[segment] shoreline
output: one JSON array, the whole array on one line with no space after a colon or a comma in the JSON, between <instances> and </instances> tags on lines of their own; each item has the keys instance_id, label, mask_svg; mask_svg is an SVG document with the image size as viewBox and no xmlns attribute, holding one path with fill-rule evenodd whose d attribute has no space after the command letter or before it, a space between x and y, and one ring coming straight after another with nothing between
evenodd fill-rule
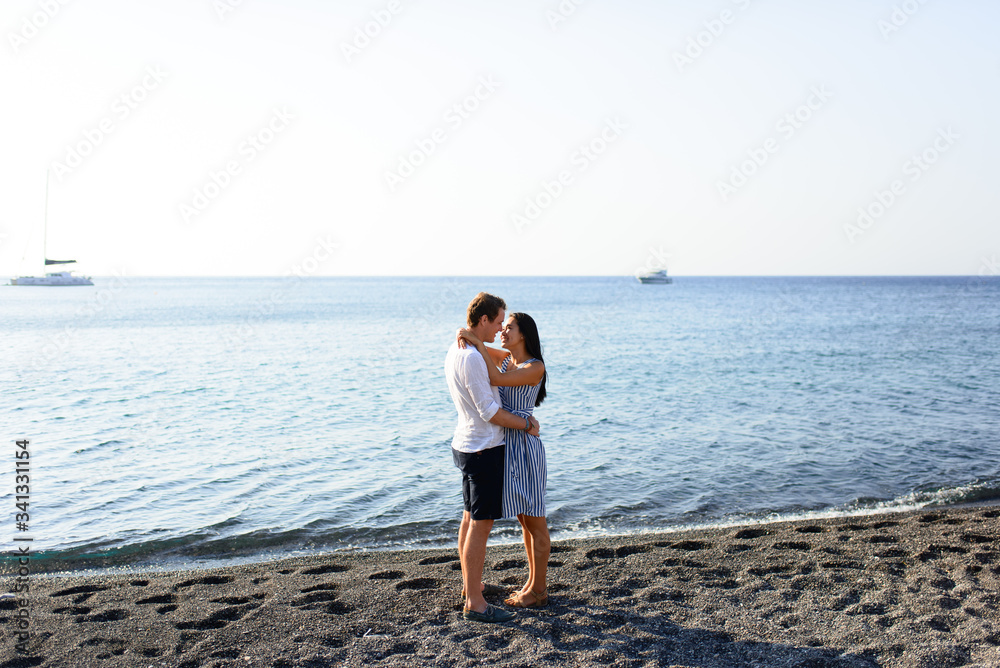
<instances>
[{"instance_id":1,"label":"shoreline","mask_svg":"<svg viewBox=\"0 0 1000 668\"><path fill-rule=\"evenodd\" d=\"M735 666L936 667L940 666L1000 666L1000 510L991 504L890 513L554 541L549 574L550 606L521 612L513 623L490 626L460 619L460 572L455 548L322 554L198 570L31 577L29 655L16 655L9 632L0 666L277 666L470 666L488 662L500 666L552 664L719 668ZM489 545L484 580L505 590L520 587L525 570L523 547ZM14 602L2 601L0 611L8 631L13 631ZM4 577L1 591L12 591L14 577ZM487 597L496 605L505 595Z\"/></svg>"},{"instance_id":2,"label":"shoreline","mask_svg":"<svg viewBox=\"0 0 1000 668\"><path fill-rule=\"evenodd\" d=\"M193 572L258 564L272 564L279 561L324 557L334 558L341 555L374 554L385 552L423 552L449 550L451 545L418 547L404 546L347 548L340 550L300 550L301 554L277 551L273 553L254 553L233 557L201 557L179 556L159 561L137 561L131 563L117 558L82 558L78 560L83 566L33 573L33 576L55 578L128 574ZM591 534L552 539L554 543L593 540L624 541L641 539L648 536L661 537L690 532L826 520L842 520L919 512L935 512L984 507L1000 507L1000 499L988 499L954 504L907 507L866 508L853 511L810 511L799 514L780 515L756 519L737 519L715 523L676 525L661 529L643 529L625 533ZM491 534L489 546L498 548L521 545L520 540L507 538L498 543ZM8 576L4 573L0 573L0 580Z\"/></svg>"}]
</instances>

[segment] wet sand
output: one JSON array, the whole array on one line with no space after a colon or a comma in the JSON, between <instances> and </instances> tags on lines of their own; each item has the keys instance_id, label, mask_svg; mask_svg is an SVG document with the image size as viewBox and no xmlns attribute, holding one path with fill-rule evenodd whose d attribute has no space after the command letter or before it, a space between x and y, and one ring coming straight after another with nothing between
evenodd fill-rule
<instances>
[{"instance_id":1,"label":"wet sand","mask_svg":"<svg viewBox=\"0 0 1000 668\"><path fill-rule=\"evenodd\" d=\"M535 666L542 665L721 668L767 666L810 668L896 666L927 668L1000 665L1000 507L972 507L554 543L550 566L549 607L519 612L516 621L496 626L461 620L459 563L455 549L326 555L197 571L57 577L30 576L31 638L26 656L14 652L15 603L0 602L4 642L0 668L74 666L219 666ZM526 570L520 546L489 546L484 580L504 590L519 588ZM13 578L0 579L0 591L12 591ZM487 597L499 605L502 592Z\"/></svg>"}]
</instances>

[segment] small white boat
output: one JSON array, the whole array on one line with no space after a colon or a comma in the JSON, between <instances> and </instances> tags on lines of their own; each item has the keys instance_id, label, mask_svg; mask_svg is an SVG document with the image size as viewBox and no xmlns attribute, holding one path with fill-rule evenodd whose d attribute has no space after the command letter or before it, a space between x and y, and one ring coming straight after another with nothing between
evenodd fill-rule
<instances>
[{"instance_id":1,"label":"small white boat","mask_svg":"<svg viewBox=\"0 0 1000 668\"><path fill-rule=\"evenodd\" d=\"M70 271L50 272L43 277L27 276L17 277L10 280L10 286L92 286L93 282L90 277L73 276ZM72 264L76 262L75 260L51 260L47 258L47 218L49 187L49 176L47 171L45 213L43 232L43 257L45 266L55 265Z\"/></svg>"},{"instance_id":2,"label":"small white boat","mask_svg":"<svg viewBox=\"0 0 1000 668\"><path fill-rule=\"evenodd\" d=\"M89 286L94 285L90 277L74 276L68 271L57 272L48 273L43 277L28 276L12 278L10 284L13 286Z\"/></svg>"},{"instance_id":3,"label":"small white boat","mask_svg":"<svg viewBox=\"0 0 1000 668\"><path fill-rule=\"evenodd\" d=\"M637 279L644 284L668 284L672 283L672 278L668 277L666 270L659 270L655 271L650 271L637 276Z\"/></svg>"}]
</instances>

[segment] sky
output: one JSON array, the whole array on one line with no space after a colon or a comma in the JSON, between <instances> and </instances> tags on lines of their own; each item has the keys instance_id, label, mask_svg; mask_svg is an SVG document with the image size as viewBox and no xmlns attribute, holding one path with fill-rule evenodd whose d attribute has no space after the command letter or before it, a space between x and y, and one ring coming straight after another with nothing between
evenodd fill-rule
<instances>
[{"instance_id":1,"label":"sky","mask_svg":"<svg viewBox=\"0 0 1000 668\"><path fill-rule=\"evenodd\" d=\"M41 273L48 173L48 258L78 260L76 272L93 276L624 275L665 267L673 275L983 275L1000 273L1000 126L999 2L983 0L712 0L566 0L322 2L318 0L87 0L6 0L0 10L0 80L3 139L0 166L0 276Z\"/></svg>"}]
</instances>

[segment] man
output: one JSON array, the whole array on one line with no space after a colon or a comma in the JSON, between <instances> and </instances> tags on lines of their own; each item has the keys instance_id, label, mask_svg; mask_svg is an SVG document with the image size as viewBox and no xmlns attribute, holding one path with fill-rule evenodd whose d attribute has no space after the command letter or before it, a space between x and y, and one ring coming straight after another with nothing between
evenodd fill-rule
<instances>
[{"instance_id":1,"label":"man","mask_svg":"<svg viewBox=\"0 0 1000 668\"><path fill-rule=\"evenodd\" d=\"M458 421L453 438L452 451L454 463L462 471L464 511L458 541L466 599L463 615L465 619L484 622L501 622L511 620L515 615L486 603L483 593L482 577L487 541L495 519L502 517L502 501L505 449L503 428L520 429L538 435L538 423L534 418L526 419L502 409L498 389L490 386L486 362L476 348L471 347L459 348L457 341L452 343L445 360L445 373L450 392L458 412ZM483 343L491 343L502 327L506 305L500 297L481 292L470 303L467 310L467 325Z\"/></svg>"}]
</instances>

